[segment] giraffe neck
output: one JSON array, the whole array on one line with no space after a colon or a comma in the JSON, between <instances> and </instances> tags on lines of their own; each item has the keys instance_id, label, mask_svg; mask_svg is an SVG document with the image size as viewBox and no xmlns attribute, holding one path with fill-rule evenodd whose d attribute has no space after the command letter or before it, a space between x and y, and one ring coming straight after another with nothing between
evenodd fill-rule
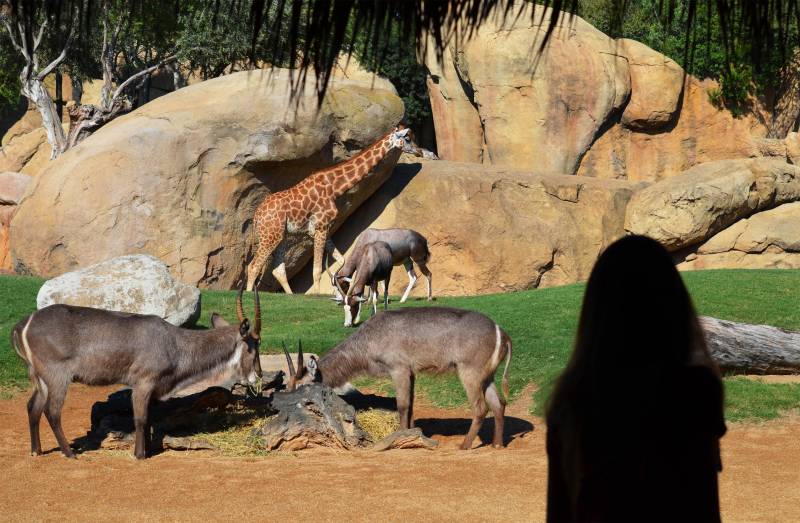
<instances>
[{"instance_id":1,"label":"giraffe neck","mask_svg":"<svg viewBox=\"0 0 800 523\"><path fill-rule=\"evenodd\" d=\"M339 165L335 166L325 173L326 177L333 188L333 193L334 197L339 197L353 187L372 171L372 170L389 152L391 149L390 137L392 130L368 147L349 160Z\"/></svg>"}]
</instances>

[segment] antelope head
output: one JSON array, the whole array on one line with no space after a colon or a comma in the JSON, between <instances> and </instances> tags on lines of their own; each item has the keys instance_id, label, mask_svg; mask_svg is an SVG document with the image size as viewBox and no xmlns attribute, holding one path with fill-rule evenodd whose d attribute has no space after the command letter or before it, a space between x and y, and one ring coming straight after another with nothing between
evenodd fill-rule
<instances>
[{"instance_id":1,"label":"antelope head","mask_svg":"<svg viewBox=\"0 0 800 523\"><path fill-rule=\"evenodd\" d=\"M283 349L287 362L289 373L289 379L286 386L287 391L293 391L299 386L314 382L321 382L322 378L316 357L312 355L309 359L307 365L304 360L301 341L298 341L297 365L296 368L289 353L285 343L282 343Z\"/></svg>"},{"instance_id":2,"label":"antelope head","mask_svg":"<svg viewBox=\"0 0 800 523\"><path fill-rule=\"evenodd\" d=\"M244 314L242 302L244 287L244 282L237 295L236 306L236 311L239 324L234 354L229 363L240 380L253 384L262 376L262 369L260 363L259 351L261 335L261 311L258 291L254 290L254 321L252 325L249 320ZM213 313L211 317L212 327L217 328L229 326L228 322L217 313Z\"/></svg>"}]
</instances>

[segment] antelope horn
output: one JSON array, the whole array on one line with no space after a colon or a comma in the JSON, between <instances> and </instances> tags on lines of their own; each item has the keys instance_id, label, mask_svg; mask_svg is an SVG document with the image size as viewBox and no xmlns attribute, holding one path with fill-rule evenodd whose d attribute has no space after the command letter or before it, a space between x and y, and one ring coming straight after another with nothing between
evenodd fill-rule
<instances>
[{"instance_id":1,"label":"antelope horn","mask_svg":"<svg viewBox=\"0 0 800 523\"><path fill-rule=\"evenodd\" d=\"M296 371L293 363L289 353L285 344L286 343L282 341L283 350L287 361L289 373L290 373L290 377L295 377L296 373Z\"/></svg>"},{"instance_id":2,"label":"antelope horn","mask_svg":"<svg viewBox=\"0 0 800 523\"><path fill-rule=\"evenodd\" d=\"M242 298L245 286L245 281L243 280L237 296L236 303L236 310L238 321L241 325L245 318L243 310L242 302Z\"/></svg>"},{"instance_id":3,"label":"antelope horn","mask_svg":"<svg viewBox=\"0 0 800 523\"><path fill-rule=\"evenodd\" d=\"M339 286L338 278L331 273L329 267L329 257L327 253L326 254L326 271L343 297L345 294L340 285Z\"/></svg>"},{"instance_id":4,"label":"antelope horn","mask_svg":"<svg viewBox=\"0 0 800 523\"><path fill-rule=\"evenodd\" d=\"M298 360L297 365L298 365L297 369L302 369L304 365L303 356L302 345L301 340L298 340Z\"/></svg>"},{"instance_id":5,"label":"antelope horn","mask_svg":"<svg viewBox=\"0 0 800 523\"><path fill-rule=\"evenodd\" d=\"M254 292L254 305L255 309L254 314L254 318L253 337L260 340L261 328L261 310L258 290L255 287Z\"/></svg>"},{"instance_id":6,"label":"antelope horn","mask_svg":"<svg viewBox=\"0 0 800 523\"><path fill-rule=\"evenodd\" d=\"M356 269L351 276L352 281L345 296L346 297L352 296L351 295L351 294L355 285L354 284L356 279L357 271Z\"/></svg>"}]
</instances>

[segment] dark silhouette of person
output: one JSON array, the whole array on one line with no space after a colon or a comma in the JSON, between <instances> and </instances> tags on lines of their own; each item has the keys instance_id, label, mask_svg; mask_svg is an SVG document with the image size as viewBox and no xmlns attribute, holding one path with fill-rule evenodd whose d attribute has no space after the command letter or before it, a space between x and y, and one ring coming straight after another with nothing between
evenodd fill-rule
<instances>
[{"instance_id":1,"label":"dark silhouette of person","mask_svg":"<svg viewBox=\"0 0 800 523\"><path fill-rule=\"evenodd\" d=\"M668 252L657 241L641 236L628 236L610 245L599 258L587 283L573 355L555 386L546 411L548 468L547 521L720 521L717 475L721 468L719 441L726 431L723 412L723 387L718 371L710 357L692 302Z\"/></svg>"}]
</instances>

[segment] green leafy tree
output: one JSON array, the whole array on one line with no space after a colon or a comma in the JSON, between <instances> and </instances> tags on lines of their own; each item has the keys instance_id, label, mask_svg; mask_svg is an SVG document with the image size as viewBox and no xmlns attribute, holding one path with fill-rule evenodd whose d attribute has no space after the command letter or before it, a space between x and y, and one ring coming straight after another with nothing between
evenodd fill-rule
<instances>
[{"instance_id":1,"label":"green leafy tree","mask_svg":"<svg viewBox=\"0 0 800 523\"><path fill-rule=\"evenodd\" d=\"M356 58L370 71L385 77L391 81L403 100L405 108L405 123L414 130L417 136L425 136L424 130L432 125L432 113L426 84L427 68L419 63L416 56L416 46L413 39L404 36L398 24L394 24L385 37L381 37L380 44L372 48L367 45L365 36L356 37L352 50ZM426 143L421 145L433 147L433 144Z\"/></svg>"},{"instance_id":2,"label":"green leafy tree","mask_svg":"<svg viewBox=\"0 0 800 523\"><path fill-rule=\"evenodd\" d=\"M19 71L23 68L22 58L11 45L9 40L5 39L0 39L0 117L1 117L17 107L21 96L20 92Z\"/></svg>"},{"instance_id":3,"label":"green leafy tree","mask_svg":"<svg viewBox=\"0 0 800 523\"><path fill-rule=\"evenodd\" d=\"M682 64L688 73L701 78L709 77L720 81L721 89L711 93L712 101L726 106L735 114L740 114L748 108L752 96L773 97L767 102L772 106L783 90L783 68L788 61L786 53L791 53L790 46L799 39L796 21L786 18L781 28L777 23L771 23L766 33L759 38L752 38L745 30L754 23L748 20L749 11L735 10L723 11L708 2L699 4L692 0L676 0L665 10L663 0L631 0L621 5L616 0L580 0L577 12L588 21L611 36L629 38L640 41ZM776 7L782 5L787 16L791 11L789 2L774 2ZM757 7L755 1L750 7Z\"/></svg>"}]
</instances>

